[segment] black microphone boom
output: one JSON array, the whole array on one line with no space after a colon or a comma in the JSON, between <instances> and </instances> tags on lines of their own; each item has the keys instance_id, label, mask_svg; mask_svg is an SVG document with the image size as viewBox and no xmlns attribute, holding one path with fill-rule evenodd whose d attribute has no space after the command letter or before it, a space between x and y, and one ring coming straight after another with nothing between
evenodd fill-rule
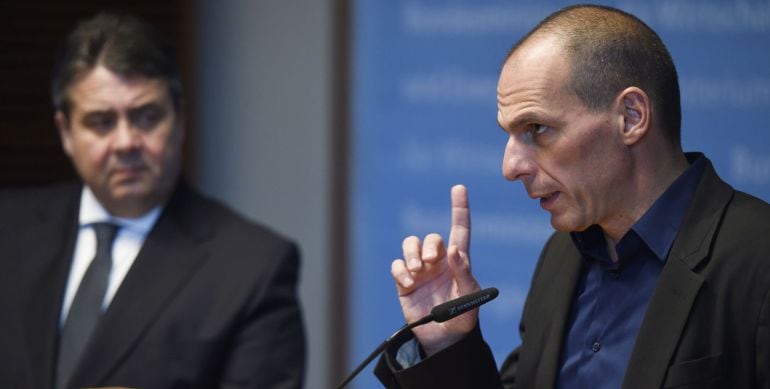
<instances>
[{"instance_id":1,"label":"black microphone boom","mask_svg":"<svg viewBox=\"0 0 770 389\"><path fill-rule=\"evenodd\" d=\"M492 300L497 297L499 293L498 289L492 287L454 299L436 306L432 309L430 315L433 321L440 322L444 322L482 305Z\"/></svg>"},{"instance_id":2,"label":"black microphone boom","mask_svg":"<svg viewBox=\"0 0 770 389\"><path fill-rule=\"evenodd\" d=\"M405 325L398 330L379 345L336 389L342 389L370 363L374 359L385 350L391 341L410 329L433 321L440 322L444 322L480 306L492 300L498 296L499 292L497 288L491 287L449 301L438 305L432 308L430 314L414 322Z\"/></svg>"}]
</instances>

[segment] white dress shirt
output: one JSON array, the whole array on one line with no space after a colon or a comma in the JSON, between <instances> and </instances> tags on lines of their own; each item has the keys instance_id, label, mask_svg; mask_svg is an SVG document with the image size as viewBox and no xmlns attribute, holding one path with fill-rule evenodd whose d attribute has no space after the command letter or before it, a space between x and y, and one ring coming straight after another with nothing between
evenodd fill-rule
<instances>
[{"instance_id":1,"label":"white dress shirt","mask_svg":"<svg viewBox=\"0 0 770 389\"><path fill-rule=\"evenodd\" d=\"M136 258L144 242L147 235L159 217L162 207L157 206L141 217L135 218L121 218L110 215L98 201L90 189L85 185L81 196L79 218L79 228L72 262L66 287L60 320L60 326L65 322L68 312L80 283L88 267L95 256L96 248L96 237L91 224L101 222L109 222L120 226L112 246L112 265L107 289L102 306L103 310L107 308L119 287Z\"/></svg>"}]
</instances>

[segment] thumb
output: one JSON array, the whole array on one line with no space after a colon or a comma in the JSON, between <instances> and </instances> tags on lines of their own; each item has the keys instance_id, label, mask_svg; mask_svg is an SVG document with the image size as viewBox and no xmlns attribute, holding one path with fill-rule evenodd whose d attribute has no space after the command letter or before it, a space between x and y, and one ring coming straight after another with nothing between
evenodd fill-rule
<instances>
[{"instance_id":1,"label":"thumb","mask_svg":"<svg viewBox=\"0 0 770 389\"><path fill-rule=\"evenodd\" d=\"M456 245L451 245L448 250L447 254L448 264L450 269L457 284L459 295L463 296L470 293L480 290L479 284L475 279L471 272L469 256L467 252L460 251Z\"/></svg>"}]
</instances>

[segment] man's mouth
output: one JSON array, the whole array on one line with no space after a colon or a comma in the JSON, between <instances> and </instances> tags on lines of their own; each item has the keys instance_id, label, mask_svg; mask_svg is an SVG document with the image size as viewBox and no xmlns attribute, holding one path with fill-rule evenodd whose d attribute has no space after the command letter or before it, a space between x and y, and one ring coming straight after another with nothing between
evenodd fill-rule
<instances>
[{"instance_id":1,"label":"man's mouth","mask_svg":"<svg viewBox=\"0 0 770 389\"><path fill-rule=\"evenodd\" d=\"M543 209L547 210L551 210L553 207L560 194L560 192L554 192L541 196L539 196L540 200L540 204Z\"/></svg>"},{"instance_id":2,"label":"man's mouth","mask_svg":"<svg viewBox=\"0 0 770 389\"><path fill-rule=\"evenodd\" d=\"M138 164L136 165L125 165L116 167L112 170L112 174L117 177L123 178L124 179L129 178L127 179L135 178L142 174L146 169L145 165Z\"/></svg>"},{"instance_id":3,"label":"man's mouth","mask_svg":"<svg viewBox=\"0 0 770 389\"><path fill-rule=\"evenodd\" d=\"M143 170L143 166L139 165L134 165L136 166L122 166L115 168L114 172L123 173L129 173L138 172L142 170Z\"/></svg>"}]
</instances>

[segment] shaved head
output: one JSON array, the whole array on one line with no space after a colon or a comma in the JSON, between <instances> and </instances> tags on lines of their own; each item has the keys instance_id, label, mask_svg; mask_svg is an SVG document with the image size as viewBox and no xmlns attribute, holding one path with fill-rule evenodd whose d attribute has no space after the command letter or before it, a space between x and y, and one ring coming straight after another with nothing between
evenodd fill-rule
<instances>
[{"instance_id":1,"label":"shaved head","mask_svg":"<svg viewBox=\"0 0 770 389\"><path fill-rule=\"evenodd\" d=\"M590 5L574 5L551 14L514 45L505 60L511 60L522 46L539 42L545 38L561 46L569 62L570 72L567 88L578 96L591 111L598 112L607 109L618 94L627 87L636 86L645 91L652 99L653 121L662 131L664 136L675 146L680 146L681 111L678 78L672 58L660 38L650 27L633 15L610 7Z\"/></svg>"}]
</instances>

